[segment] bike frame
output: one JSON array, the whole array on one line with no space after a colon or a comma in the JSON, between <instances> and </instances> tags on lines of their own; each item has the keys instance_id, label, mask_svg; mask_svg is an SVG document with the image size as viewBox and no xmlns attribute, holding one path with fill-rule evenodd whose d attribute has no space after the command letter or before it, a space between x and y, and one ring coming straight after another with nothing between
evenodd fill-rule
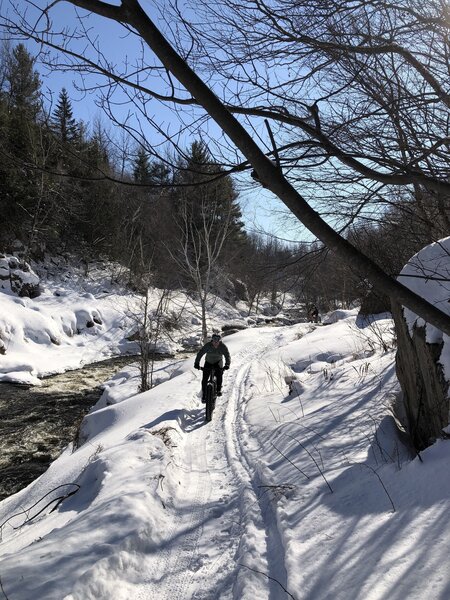
<instances>
[{"instance_id":1,"label":"bike frame","mask_svg":"<svg viewBox=\"0 0 450 600\"><path fill-rule=\"evenodd\" d=\"M213 411L215 407L215 403L217 395L217 388L216 367L211 369L206 386L205 397L205 422L210 422L211 420ZM201 370L204 371L203 367Z\"/></svg>"}]
</instances>

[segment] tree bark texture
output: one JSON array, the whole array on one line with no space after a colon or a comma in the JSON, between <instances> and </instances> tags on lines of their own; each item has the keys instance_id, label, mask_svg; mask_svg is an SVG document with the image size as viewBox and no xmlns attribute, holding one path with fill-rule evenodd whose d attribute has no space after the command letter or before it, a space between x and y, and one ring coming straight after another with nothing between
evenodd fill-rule
<instances>
[{"instance_id":1,"label":"tree bark texture","mask_svg":"<svg viewBox=\"0 0 450 600\"><path fill-rule=\"evenodd\" d=\"M436 438L442 437L442 429L449 424L449 382L445 380L442 365L438 362L444 343L434 344L427 343L425 338L426 334L425 327L415 327L411 337L404 317L402 308L398 303L392 302L392 311L396 327L397 337L396 370L402 390L403 425L410 435L415 448L419 451L425 448L434 442Z\"/></svg>"}]
</instances>

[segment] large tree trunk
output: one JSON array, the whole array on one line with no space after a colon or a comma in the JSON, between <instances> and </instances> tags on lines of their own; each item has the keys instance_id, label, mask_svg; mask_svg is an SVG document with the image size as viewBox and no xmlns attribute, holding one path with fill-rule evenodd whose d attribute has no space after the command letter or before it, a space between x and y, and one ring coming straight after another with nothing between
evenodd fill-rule
<instances>
[{"instance_id":1,"label":"large tree trunk","mask_svg":"<svg viewBox=\"0 0 450 600\"><path fill-rule=\"evenodd\" d=\"M425 327L415 327L411 336L404 318L402 307L398 303L392 302L392 308L396 329L398 347L396 357L396 366L397 374L402 390L402 397L400 403L397 407L397 415L408 432L416 449L422 450L429 445L437 438L442 436L442 429L449 424L449 382L445 379L442 365L438 362L441 354L443 343L427 343Z\"/></svg>"}]
</instances>

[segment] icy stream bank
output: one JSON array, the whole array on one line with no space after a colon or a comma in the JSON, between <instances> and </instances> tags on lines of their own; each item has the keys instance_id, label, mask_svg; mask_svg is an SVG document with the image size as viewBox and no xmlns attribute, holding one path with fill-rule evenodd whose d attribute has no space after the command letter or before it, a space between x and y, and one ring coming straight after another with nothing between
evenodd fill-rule
<instances>
[{"instance_id":1,"label":"icy stream bank","mask_svg":"<svg viewBox=\"0 0 450 600\"><path fill-rule=\"evenodd\" d=\"M122 367L135 361L136 357L127 356L114 358L84 366L80 369L70 371L44 379L40 387L0 383L0 500L20 490L34 480L46 470L49 465L74 438L81 419L97 401L102 393L101 384L112 376Z\"/></svg>"}]
</instances>

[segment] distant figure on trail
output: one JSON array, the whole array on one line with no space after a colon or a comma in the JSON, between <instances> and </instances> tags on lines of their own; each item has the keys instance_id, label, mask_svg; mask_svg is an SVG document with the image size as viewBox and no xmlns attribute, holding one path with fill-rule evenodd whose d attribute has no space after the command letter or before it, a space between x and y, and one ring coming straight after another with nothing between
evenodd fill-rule
<instances>
[{"instance_id":1,"label":"distant figure on trail","mask_svg":"<svg viewBox=\"0 0 450 600\"><path fill-rule=\"evenodd\" d=\"M319 319L319 312L316 306L314 304L310 306L308 313L308 320L311 322L318 323Z\"/></svg>"},{"instance_id":2,"label":"distant figure on trail","mask_svg":"<svg viewBox=\"0 0 450 600\"><path fill-rule=\"evenodd\" d=\"M202 400L204 403L205 399L206 386L211 369L215 367L217 382L217 397L222 395L221 389L222 385L223 371L229 369L230 363L230 354L228 348L221 340L221 336L218 334L212 334L211 341L206 343L197 354L193 368L200 369L200 360L205 354L205 361L203 369L202 388Z\"/></svg>"}]
</instances>

